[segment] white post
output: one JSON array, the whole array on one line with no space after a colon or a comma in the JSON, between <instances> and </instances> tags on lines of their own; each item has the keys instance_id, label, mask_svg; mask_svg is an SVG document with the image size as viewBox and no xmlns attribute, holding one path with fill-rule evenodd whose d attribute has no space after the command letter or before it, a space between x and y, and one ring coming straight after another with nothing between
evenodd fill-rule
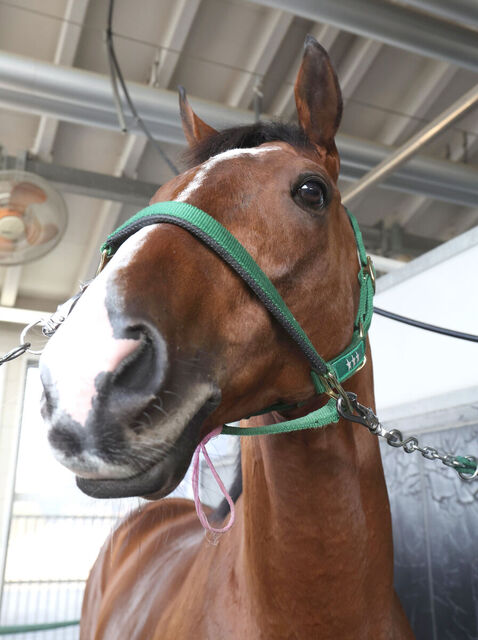
<instances>
[{"instance_id":1,"label":"white post","mask_svg":"<svg viewBox=\"0 0 478 640\"><path fill-rule=\"evenodd\" d=\"M12 512L20 432L21 413L27 360L25 355L23 357L4 364L0 369L0 612L3 593L5 574L8 542ZM0 323L0 354L8 351L18 344L19 338L17 328L13 329L4 323Z\"/></svg>"}]
</instances>

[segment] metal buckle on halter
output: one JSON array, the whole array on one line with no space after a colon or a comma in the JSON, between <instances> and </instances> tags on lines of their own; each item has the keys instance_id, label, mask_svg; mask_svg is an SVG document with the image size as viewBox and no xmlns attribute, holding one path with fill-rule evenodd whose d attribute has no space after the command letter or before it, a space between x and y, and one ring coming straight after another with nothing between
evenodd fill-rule
<instances>
[{"instance_id":1,"label":"metal buckle on halter","mask_svg":"<svg viewBox=\"0 0 478 640\"><path fill-rule=\"evenodd\" d=\"M384 436L385 432L376 415L371 409L358 402L356 393L347 392L348 406L344 406L343 398L339 398L337 402L337 410L340 416L345 419L362 425L367 427L371 433Z\"/></svg>"},{"instance_id":2,"label":"metal buckle on halter","mask_svg":"<svg viewBox=\"0 0 478 640\"><path fill-rule=\"evenodd\" d=\"M324 387L324 393L337 401L337 405L341 400L346 406L348 411L353 415L353 408L350 402L349 395L343 388L338 380L336 374L330 368L327 373L319 376L320 380Z\"/></svg>"},{"instance_id":3,"label":"metal buckle on halter","mask_svg":"<svg viewBox=\"0 0 478 640\"><path fill-rule=\"evenodd\" d=\"M34 327L40 325L43 336L48 339L52 337L59 327L66 319L87 287L87 285L82 285L80 291L65 302L59 305L54 313L48 317L45 317L31 323L22 330L20 338L22 346L29 345L23 350L35 355L40 355L44 349L33 349L30 341L27 340L28 334Z\"/></svg>"},{"instance_id":4,"label":"metal buckle on halter","mask_svg":"<svg viewBox=\"0 0 478 640\"><path fill-rule=\"evenodd\" d=\"M369 275L371 279L372 284L374 293L376 292L376 280L375 269L374 267L372 258L368 255L367 256L367 264L364 268L364 269Z\"/></svg>"},{"instance_id":5,"label":"metal buckle on halter","mask_svg":"<svg viewBox=\"0 0 478 640\"><path fill-rule=\"evenodd\" d=\"M97 270L95 274L95 278L102 271L108 259L108 250L106 249L101 252L101 256L99 264Z\"/></svg>"}]
</instances>

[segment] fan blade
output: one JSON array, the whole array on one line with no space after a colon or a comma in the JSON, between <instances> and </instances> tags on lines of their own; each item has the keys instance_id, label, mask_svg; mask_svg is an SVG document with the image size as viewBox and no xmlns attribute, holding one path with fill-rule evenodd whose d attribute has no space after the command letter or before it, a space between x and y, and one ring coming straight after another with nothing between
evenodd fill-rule
<instances>
[{"instance_id":1,"label":"fan blade","mask_svg":"<svg viewBox=\"0 0 478 640\"><path fill-rule=\"evenodd\" d=\"M30 245L35 245L35 246L46 243L55 237L58 232L58 228L55 224L48 223L43 226L40 225L36 219L33 220L27 225L26 234L26 238Z\"/></svg>"},{"instance_id":2,"label":"fan blade","mask_svg":"<svg viewBox=\"0 0 478 640\"><path fill-rule=\"evenodd\" d=\"M9 206L17 211L22 212L30 205L44 202L47 198L45 191L36 185L28 182L22 182L16 184L13 189L10 198Z\"/></svg>"}]
</instances>

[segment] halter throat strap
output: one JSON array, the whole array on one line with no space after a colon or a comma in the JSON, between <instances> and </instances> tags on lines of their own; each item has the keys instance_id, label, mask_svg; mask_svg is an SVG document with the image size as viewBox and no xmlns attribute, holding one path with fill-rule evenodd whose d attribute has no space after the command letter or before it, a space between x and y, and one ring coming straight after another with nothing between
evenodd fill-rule
<instances>
[{"instance_id":1,"label":"halter throat strap","mask_svg":"<svg viewBox=\"0 0 478 640\"><path fill-rule=\"evenodd\" d=\"M200 209L184 202L171 201L153 204L140 211L109 235L101 249L103 257L101 266L113 255L125 240L145 226L160 223L170 223L184 228L212 250L235 271L250 288L303 352L310 364L312 377L317 393L327 393L333 397L326 405L304 417L277 424L254 428L238 428L225 426L222 432L234 435L255 435L288 431L323 426L339 420L335 404L337 389L341 383L358 371L365 363L366 336L372 319L375 275L372 263L366 253L359 227L354 216L347 210L348 215L354 232L359 260L358 278L360 289L359 303L351 342L343 352L328 362L323 360L300 325L295 318L272 283L247 251L227 229L212 217Z\"/></svg>"}]
</instances>

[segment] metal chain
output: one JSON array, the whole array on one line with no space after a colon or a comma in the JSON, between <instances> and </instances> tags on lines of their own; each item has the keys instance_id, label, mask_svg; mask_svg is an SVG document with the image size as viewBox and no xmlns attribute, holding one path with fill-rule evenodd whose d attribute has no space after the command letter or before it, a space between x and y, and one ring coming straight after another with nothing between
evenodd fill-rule
<instances>
[{"instance_id":1,"label":"metal chain","mask_svg":"<svg viewBox=\"0 0 478 640\"><path fill-rule=\"evenodd\" d=\"M347 401L341 394L337 399L337 410L340 416L347 420L355 422L367 427L371 433L385 439L390 446L403 449L407 453L420 452L423 457L429 460L439 460L445 465L454 469L463 480L470 481L478 478L478 460L473 456L458 457L448 453L440 453L436 448L429 446L420 446L418 438L414 436L410 436L404 439L402 433L397 429L387 430L381 423L373 411L358 402L356 394L346 391ZM352 405L353 411L348 408ZM464 472L464 468L470 470Z\"/></svg>"}]
</instances>

